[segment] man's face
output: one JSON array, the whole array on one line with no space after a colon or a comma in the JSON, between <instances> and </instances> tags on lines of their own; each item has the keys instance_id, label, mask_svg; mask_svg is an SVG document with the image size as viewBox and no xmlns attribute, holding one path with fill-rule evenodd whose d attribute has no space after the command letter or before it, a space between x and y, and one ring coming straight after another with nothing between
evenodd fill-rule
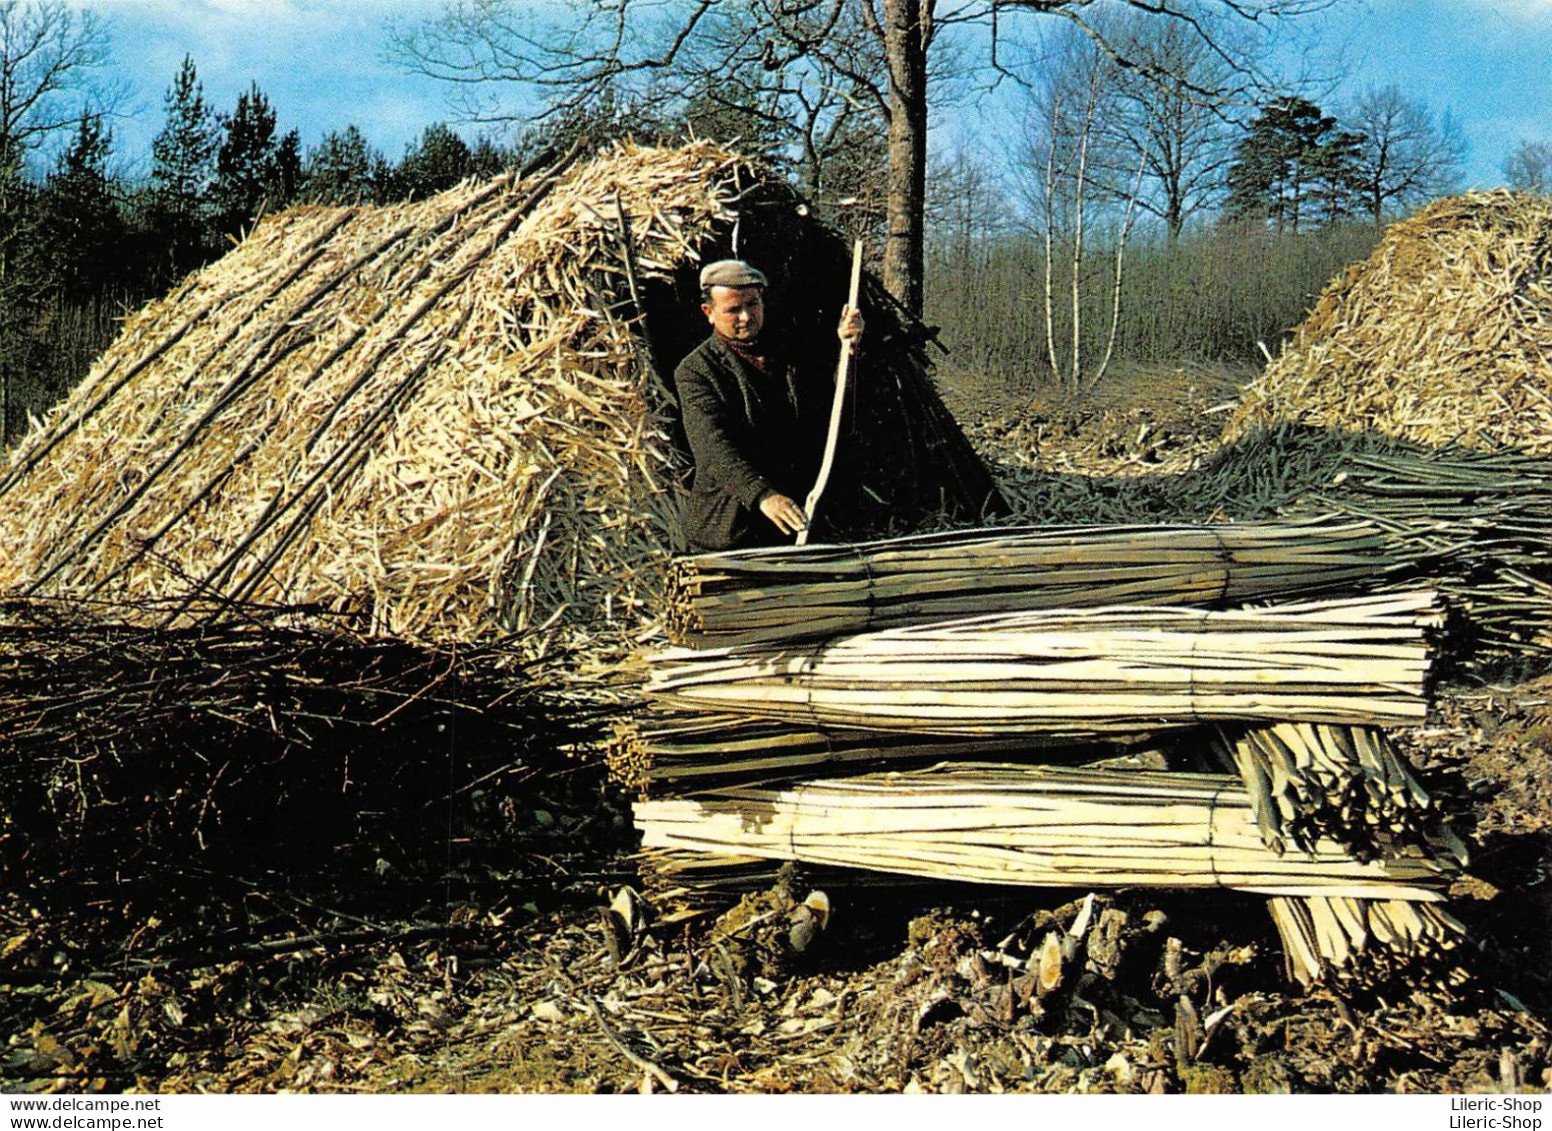
<instances>
[{"instance_id":1,"label":"man's face","mask_svg":"<svg viewBox=\"0 0 1552 1131\"><path fill-rule=\"evenodd\" d=\"M752 342L757 339L763 325L764 316L763 295L764 288L758 286L736 287L716 286L711 289L711 302L702 304L702 309L715 332L724 338L737 342Z\"/></svg>"}]
</instances>

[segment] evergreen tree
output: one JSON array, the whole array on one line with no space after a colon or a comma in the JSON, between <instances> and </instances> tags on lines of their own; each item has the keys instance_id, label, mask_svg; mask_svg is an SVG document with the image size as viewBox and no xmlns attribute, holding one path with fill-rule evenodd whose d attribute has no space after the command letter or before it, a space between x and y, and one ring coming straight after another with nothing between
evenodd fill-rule
<instances>
[{"instance_id":1,"label":"evergreen tree","mask_svg":"<svg viewBox=\"0 0 1552 1131\"><path fill-rule=\"evenodd\" d=\"M450 188L474 172L473 155L468 145L444 123L437 123L426 128L419 140L408 148L404 157L393 173L393 196L400 199L421 199Z\"/></svg>"},{"instance_id":2,"label":"evergreen tree","mask_svg":"<svg viewBox=\"0 0 1552 1131\"><path fill-rule=\"evenodd\" d=\"M383 189L387 163L380 153L371 147L355 125L349 125L342 131L330 131L308 155L303 176L302 196L319 203L348 204L380 202L379 190Z\"/></svg>"},{"instance_id":3,"label":"evergreen tree","mask_svg":"<svg viewBox=\"0 0 1552 1131\"><path fill-rule=\"evenodd\" d=\"M165 124L152 143L152 193L148 218L154 239L164 250L164 270L175 277L202 263L212 251L208 233L208 198L221 129L205 99L192 58L187 56L165 98Z\"/></svg>"},{"instance_id":4,"label":"evergreen tree","mask_svg":"<svg viewBox=\"0 0 1552 1131\"><path fill-rule=\"evenodd\" d=\"M498 175L508 167L508 155L489 138L481 135L477 140L470 157L470 173L476 177L487 178Z\"/></svg>"},{"instance_id":5,"label":"evergreen tree","mask_svg":"<svg viewBox=\"0 0 1552 1131\"><path fill-rule=\"evenodd\" d=\"M1357 159L1363 136L1340 130L1336 118L1322 113L1317 105L1300 97L1288 97L1269 104L1251 124L1249 131L1236 147L1234 161L1227 172L1227 215L1234 219L1260 219L1294 232L1311 220L1330 220L1353 213L1359 188Z\"/></svg>"},{"instance_id":6,"label":"evergreen tree","mask_svg":"<svg viewBox=\"0 0 1552 1131\"><path fill-rule=\"evenodd\" d=\"M126 281L120 268L126 226L107 166L113 140L97 115L83 115L69 147L62 154L38 197L35 239L53 289L70 300L84 301L100 296Z\"/></svg>"},{"instance_id":7,"label":"evergreen tree","mask_svg":"<svg viewBox=\"0 0 1552 1131\"><path fill-rule=\"evenodd\" d=\"M220 122L223 136L216 154L215 177L212 193L218 229L223 235L236 236L249 228L258 216L266 210L285 206L288 201L280 167L280 144L276 138L276 114L267 97L254 83L246 93L239 95L235 112ZM293 193L296 178L293 170L291 176ZM290 144L294 155L295 141Z\"/></svg>"},{"instance_id":8,"label":"evergreen tree","mask_svg":"<svg viewBox=\"0 0 1552 1131\"><path fill-rule=\"evenodd\" d=\"M40 342L32 332L42 290L35 276L30 252L33 246L27 237L32 204L32 187L23 179L23 147L14 139L0 133L0 447L9 442L14 431L13 423L18 417L17 406L27 399L24 376L37 368Z\"/></svg>"},{"instance_id":9,"label":"evergreen tree","mask_svg":"<svg viewBox=\"0 0 1552 1131\"><path fill-rule=\"evenodd\" d=\"M272 208L277 210L298 200L301 195L303 179L303 166L300 137L295 129L282 136L276 147L271 191L272 197Z\"/></svg>"}]
</instances>

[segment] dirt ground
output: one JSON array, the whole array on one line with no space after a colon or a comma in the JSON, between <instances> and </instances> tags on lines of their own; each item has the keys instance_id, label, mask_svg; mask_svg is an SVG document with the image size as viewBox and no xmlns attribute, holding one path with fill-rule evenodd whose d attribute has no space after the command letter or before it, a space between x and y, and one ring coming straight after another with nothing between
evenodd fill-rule
<instances>
[{"instance_id":1,"label":"dirt ground","mask_svg":"<svg viewBox=\"0 0 1552 1131\"><path fill-rule=\"evenodd\" d=\"M1441 687L1428 727L1396 737L1473 852L1449 905L1473 935L1448 963L1303 991L1285 979L1277 936L1260 898L1231 893L1087 892L859 882L857 875L790 870L744 897L708 901L699 919L664 923L669 907L605 908L622 888L640 889L625 798L591 765L532 782L522 797L490 800L489 841L463 845L432 880L367 849L321 864L317 876L204 877L191 869L170 886L81 891L67 908L57 895L10 891L0 901L0 1087L6 1090L677 1092L1542 1092L1552 1085L1552 774L1552 677ZM950 397L975 440L1014 485L1047 472L1141 479L1186 468L1211 445L1234 375L1164 370L1113 382L1103 397L1077 403L959 388ZM786 925L815 889L830 902L829 925L798 953ZM1074 941L1037 979L1026 961L1054 928Z\"/></svg>"}]
</instances>

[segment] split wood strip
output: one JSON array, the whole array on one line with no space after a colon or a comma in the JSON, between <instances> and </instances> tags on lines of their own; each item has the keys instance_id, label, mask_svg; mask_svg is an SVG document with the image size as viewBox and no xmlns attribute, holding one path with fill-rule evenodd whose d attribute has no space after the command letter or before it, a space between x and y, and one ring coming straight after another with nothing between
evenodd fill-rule
<instances>
[{"instance_id":1,"label":"split wood strip","mask_svg":"<svg viewBox=\"0 0 1552 1131\"><path fill-rule=\"evenodd\" d=\"M1359 858L1392 858L1415 850L1452 858L1463 867L1467 861L1467 848L1444 824L1440 808L1416 779L1412 768L1380 729L1364 726L1336 726L1302 723L1281 723L1247 728L1237 732L1218 731L1210 746L1223 768L1240 772L1267 846L1278 853L1291 849L1305 851L1324 836L1335 840Z\"/></svg>"},{"instance_id":2,"label":"split wood strip","mask_svg":"<svg viewBox=\"0 0 1552 1131\"><path fill-rule=\"evenodd\" d=\"M1293 897L1273 896L1267 906L1283 942L1286 974L1306 987L1322 982L1365 987L1378 985L1403 969L1414 983L1420 972L1432 972L1435 981L1448 985L1460 985L1466 978L1454 954L1468 938L1467 928L1439 903L1333 896Z\"/></svg>"},{"instance_id":3,"label":"split wood strip","mask_svg":"<svg viewBox=\"0 0 1552 1131\"><path fill-rule=\"evenodd\" d=\"M869 869L928 878L1016 885L1104 888L1130 887L1227 888L1288 896L1337 895L1382 899L1433 900L1453 869L1451 862L1418 857L1361 863L1329 840L1300 856L1274 854L1264 846L1245 790L1229 775L1130 772L983 764L812 781L781 788L728 787L682 798L637 802L633 810L644 848L673 848Z\"/></svg>"},{"instance_id":4,"label":"split wood strip","mask_svg":"<svg viewBox=\"0 0 1552 1131\"><path fill-rule=\"evenodd\" d=\"M861 634L802 649L765 646L701 651L670 647L647 656L646 695L678 709L736 713L828 729L837 727L967 736L1048 734L1067 737L1133 734L1211 721L1258 720L1390 725L1415 724L1424 719L1430 656L1425 630L1439 624L1443 613L1434 594L1427 591L1226 611L1159 608L1118 608L1015 613Z\"/></svg>"},{"instance_id":5,"label":"split wood strip","mask_svg":"<svg viewBox=\"0 0 1552 1131\"><path fill-rule=\"evenodd\" d=\"M960 531L844 546L824 545L747 550L678 558L670 571L665 618L671 640L687 646L712 647L847 634L975 614L1113 605L1219 607L1267 599L1355 590L1376 583L1402 566L1381 529L1364 521L1319 519L1281 523L1018 528Z\"/></svg>"}]
</instances>

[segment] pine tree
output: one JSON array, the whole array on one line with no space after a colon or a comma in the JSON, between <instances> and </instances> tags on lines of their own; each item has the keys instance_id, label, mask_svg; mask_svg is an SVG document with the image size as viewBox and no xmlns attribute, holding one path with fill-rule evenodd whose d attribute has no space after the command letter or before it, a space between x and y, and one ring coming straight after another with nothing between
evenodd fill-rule
<instances>
[{"instance_id":1,"label":"pine tree","mask_svg":"<svg viewBox=\"0 0 1552 1131\"><path fill-rule=\"evenodd\" d=\"M36 243L46 263L51 288L68 299L78 302L101 296L126 281L120 268L126 227L114 185L106 169L113 141L98 115L84 115L74 137L45 184L37 200Z\"/></svg>"},{"instance_id":2,"label":"pine tree","mask_svg":"<svg viewBox=\"0 0 1552 1131\"><path fill-rule=\"evenodd\" d=\"M1234 219L1263 219L1280 230L1297 231L1312 220L1333 220L1354 212L1359 183L1355 164L1363 136L1340 130L1336 118L1322 113L1318 106L1303 98L1291 97L1272 102L1259 114L1236 149L1235 160L1227 173L1227 215Z\"/></svg>"},{"instance_id":3,"label":"pine tree","mask_svg":"<svg viewBox=\"0 0 1552 1131\"><path fill-rule=\"evenodd\" d=\"M350 124L342 131L333 131L325 135L317 147L308 153L300 195L316 202L334 204L355 204L380 202L379 194L386 164L381 154L371 147L356 126Z\"/></svg>"},{"instance_id":4,"label":"pine tree","mask_svg":"<svg viewBox=\"0 0 1552 1131\"><path fill-rule=\"evenodd\" d=\"M165 124L152 143L152 191L150 219L156 241L165 249L165 269L175 277L205 261L213 249L209 234L209 195L220 131L215 115L205 100L192 58L187 56L165 98Z\"/></svg>"},{"instance_id":5,"label":"pine tree","mask_svg":"<svg viewBox=\"0 0 1552 1131\"><path fill-rule=\"evenodd\" d=\"M418 142L408 148L403 159L394 171L394 197L401 199L421 199L448 189L474 172L473 155L468 145L444 123L437 123L426 128Z\"/></svg>"},{"instance_id":6,"label":"pine tree","mask_svg":"<svg viewBox=\"0 0 1552 1131\"><path fill-rule=\"evenodd\" d=\"M264 210L285 204L279 169L279 145L276 138L276 114L267 97L255 83L239 97L234 113L220 122L223 136L216 154L215 177L212 192L218 230L225 236L236 236L246 230Z\"/></svg>"}]
</instances>

